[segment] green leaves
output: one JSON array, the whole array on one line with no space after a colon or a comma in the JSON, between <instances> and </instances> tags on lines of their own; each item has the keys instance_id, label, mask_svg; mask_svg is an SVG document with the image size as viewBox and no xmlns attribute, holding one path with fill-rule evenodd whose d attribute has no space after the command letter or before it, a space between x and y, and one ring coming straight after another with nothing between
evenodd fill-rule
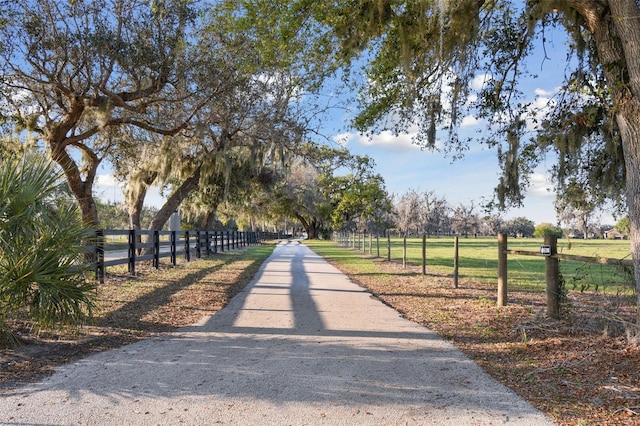
<instances>
[{"instance_id":1,"label":"green leaves","mask_svg":"<svg viewBox=\"0 0 640 426\"><path fill-rule=\"evenodd\" d=\"M55 172L49 163L40 158L26 156L23 160L13 157L4 159L0 168L0 199L4 200L0 207L0 334L8 333L7 319L25 316L42 326L51 326L58 323L76 324L87 319L93 306L92 292L96 286L84 277L86 259L82 243L87 234L76 210L60 192L61 175Z\"/></svg>"}]
</instances>

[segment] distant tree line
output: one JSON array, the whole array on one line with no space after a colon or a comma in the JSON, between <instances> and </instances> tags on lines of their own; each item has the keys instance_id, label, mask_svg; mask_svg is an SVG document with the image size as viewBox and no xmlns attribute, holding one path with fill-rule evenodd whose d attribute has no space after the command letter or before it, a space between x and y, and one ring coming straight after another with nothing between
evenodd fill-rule
<instances>
[{"instance_id":1,"label":"distant tree line","mask_svg":"<svg viewBox=\"0 0 640 426\"><path fill-rule=\"evenodd\" d=\"M393 202L393 213L392 217L393 229L399 233L405 235L411 234L432 236L439 235L484 236L491 236L503 233L512 237L541 237L548 234L556 235L560 237L564 236L586 238L603 238L606 232L614 228L614 225L588 222L584 220L585 215L580 216L582 220L579 226L571 219L579 215L575 211L571 217L565 210L558 215L565 220L565 227L558 224L543 223L537 224L525 217L517 217L509 219L504 219L501 213L483 213L474 201L452 205L443 197L439 196L433 191L420 192L412 189L396 197ZM614 229L624 232L628 227L628 218L623 218ZM595 217L593 210L589 212L589 217Z\"/></svg>"}]
</instances>

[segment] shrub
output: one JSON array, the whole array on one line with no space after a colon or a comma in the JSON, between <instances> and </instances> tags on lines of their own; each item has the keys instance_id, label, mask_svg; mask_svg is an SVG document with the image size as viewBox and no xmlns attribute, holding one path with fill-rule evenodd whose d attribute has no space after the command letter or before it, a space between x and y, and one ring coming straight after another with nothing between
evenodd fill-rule
<instances>
[{"instance_id":1,"label":"shrub","mask_svg":"<svg viewBox=\"0 0 640 426\"><path fill-rule=\"evenodd\" d=\"M85 253L82 243L87 234L75 207L63 194L62 177L50 163L34 156L27 156L22 159L12 157L3 159L0 169L0 267L0 337L5 341L16 341L8 323L10 319L25 318L40 326L52 326L58 324L78 325L88 318L94 305L95 284L86 278Z\"/></svg>"},{"instance_id":2,"label":"shrub","mask_svg":"<svg viewBox=\"0 0 640 426\"><path fill-rule=\"evenodd\" d=\"M542 223L535 227L534 236L537 237L543 237L546 235L554 235L559 238L563 237L563 233L562 229L549 223Z\"/></svg>"}]
</instances>

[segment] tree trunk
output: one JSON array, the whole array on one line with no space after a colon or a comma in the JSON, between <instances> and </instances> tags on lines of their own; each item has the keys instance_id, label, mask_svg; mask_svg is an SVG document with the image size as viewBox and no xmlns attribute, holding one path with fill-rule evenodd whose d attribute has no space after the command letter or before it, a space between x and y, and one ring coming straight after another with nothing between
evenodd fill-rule
<instances>
[{"instance_id":1,"label":"tree trunk","mask_svg":"<svg viewBox=\"0 0 640 426\"><path fill-rule=\"evenodd\" d=\"M67 182L72 193L77 202L81 212L83 222L88 226L93 229L97 228L99 221L96 202L93 197L93 186L98 167L101 161L95 154L88 152L84 152L86 159L86 176L83 182L82 175L76 162L70 156L66 150L64 143L53 140L47 140L51 150L51 156L52 160L59 164L65 175Z\"/></svg>"},{"instance_id":2,"label":"tree trunk","mask_svg":"<svg viewBox=\"0 0 640 426\"><path fill-rule=\"evenodd\" d=\"M138 230L142 230L141 221L142 211L144 206L144 202L148 189L154 182L158 175L158 172L146 172L143 176L140 181L136 182L130 180L125 196L128 209L130 224L130 229Z\"/></svg>"},{"instance_id":3,"label":"tree trunk","mask_svg":"<svg viewBox=\"0 0 640 426\"><path fill-rule=\"evenodd\" d=\"M217 219L216 213L216 209L210 209L204 216L202 222L203 226L203 230L213 230Z\"/></svg>"},{"instance_id":4,"label":"tree trunk","mask_svg":"<svg viewBox=\"0 0 640 426\"><path fill-rule=\"evenodd\" d=\"M589 238L589 224L588 226L589 220L583 217L581 221L581 225L583 236L583 237L585 240Z\"/></svg>"},{"instance_id":5,"label":"tree trunk","mask_svg":"<svg viewBox=\"0 0 640 426\"><path fill-rule=\"evenodd\" d=\"M593 36L596 43L599 58L612 92L612 98L616 108L616 119L620 132L625 160L626 176L626 195L629 215L631 250L634 263L637 298L636 324L640 325L640 113L640 10L635 0L609 0L610 15L601 13L607 9L599 9L604 6L598 2L572 2L585 20L587 27Z\"/></svg>"},{"instance_id":6,"label":"tree trunk","mask_svg":"<svg viewBox=\"0 0 640 426\"><path fill-rule=\"evenodd\" d=\"M308 239L318 239L319 237L319 232L320 226L319 222L315 219L313 219L309 222L307 222L309 227L305 227L308 237Z\"/></svg>"},{"instance_id":7,"label":"tree trunk","mask_svg":"<svg viewBox=\"0 0 640 426\"><path fill-rule=\"evenodd\" d=\"M162 229L171 216L178 208L181 203L188 195L193 190L198 187L200 178L201 169L198 168L193 175L186 179L181 185L167 200L150 223L148 230L153 231ZM151 248L145 249L143 254L151 254L153 249ZM145 242L149 242L153 236L149 235L145 238Z\"/></svg>"},{"instance_id":8,"label":"tree trunk","mask_svg":"<svg viewBox=\"0 0 640 426\"><path fill-rule=\"evenodd\" d=\"M307 239L318 239L318 232L322 224L315 219L308 220L301 215L295 214L296 219L298 219L307 233Z\"/></svg>"},{"instance_id":9,"label":"tree trunk","mask_svg":"<svg viewBox=\"0 0 640 426\"><path fill-rule=\"evenodd\" d=\"M189 193L198 187L200 179L201 171L199 166L192 176L184 180L180 187L170 196L151 222L148 228L150 230L161 230L164 225L178 208L183 200L187 197Z\"/></svg>"},{"instance_id":10,"label":"tree trunk","mask_svg":"<svg viewBox=\"0 0 640 426\"><path fill-rule=\"evenodd\" d=\"M315 227L311 226L309 229L305 228L306 231L309 239L311 240L318 239L317 231L316 231Z\"/></svg>"},{"instance_id":11,"label":"tree trunk","mask_svg":"<svg viewBox=\"0 0 640 426\"><path fill-rule=\"evenodd\" d=\"M627 118L626 114L620 113L616 118L621 131L625 156L626 178L626 193L629 217L630 229L630 237L631 251L634 264L634 271L637 293L636 325L640 325L640 126L637 113L633 116Z\"/></svg>"},{"instance_id":12,"label":"tree trunk","mask_svg":"<svg viewBox=\"0 0 640 426\"><path fill-rule=\"evenodd\" d=\"M141 219L143 206L147 191L145 187L137 192L134 200L131 200L128 210L129 214L130 225L130 229L138 230L142 229L141 226Z\"/></svg>"}]
</instances>

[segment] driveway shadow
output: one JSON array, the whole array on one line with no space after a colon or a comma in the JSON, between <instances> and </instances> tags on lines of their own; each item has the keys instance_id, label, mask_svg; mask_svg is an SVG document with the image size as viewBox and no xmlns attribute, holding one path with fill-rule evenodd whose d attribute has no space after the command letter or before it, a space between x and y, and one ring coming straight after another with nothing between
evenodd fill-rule
<instances>
[{"instance_id":1,"label":"driveway shadow","mask_svg":"<svg viewBox=\"0 0 640 426\"><path fill-rule=\"evenodd\" d=\"M552 424L544 420L540 423L530 422L529 416L542 419L528 404L486 374L454 347L426 329L403 319L307 248L296 243L280 245L261 268L254 280L223 309L202 323L167 335L98 354L69 365L34 389L18 389L5 394L0 411L0 421L12 416L17 423L40 419L73 423L79 419L99 418L117 422L133 410L144 414L144 423L162 422L169 413L176 422L178 412L192 424L234 423L255 424L277 419L269 424L313 424L327 417L327 424L382 424L407 423L432 424L463 424L470 417L479 425L525 418L521 424ZM49 417L38 414L46 404Z\"/></svg>"}]
</instances>

